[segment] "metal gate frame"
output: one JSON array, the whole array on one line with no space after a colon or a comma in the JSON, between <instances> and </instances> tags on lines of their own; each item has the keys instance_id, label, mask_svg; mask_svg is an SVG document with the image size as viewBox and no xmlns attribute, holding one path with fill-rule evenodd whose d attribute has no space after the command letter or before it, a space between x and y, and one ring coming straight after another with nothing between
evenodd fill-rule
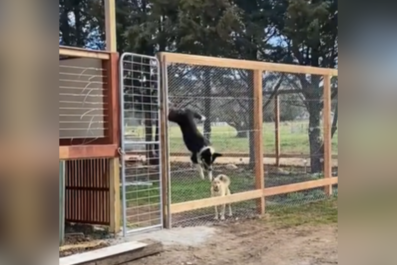
<instances>
[{"instance_id":1,"label":"metal gate frame","mask_svg":"<svg viewBox=\"0 0 397 265\"><path fill-rule=\"evenodd\" d=\"M122 209L123 237L127 236L127 234L145 232L150 230L163 228L164 220L163 186L168 184L163 182L163 161L162 157L167 154L163 153L163 144L160 136L165 128L163 128L161 107L163 95L161 87L162 75L162 67L160 60L155 56L150 56L139 54L126 52L121 55L119 59L119 78L120 86L119 84L120 100L120 126L121 136L120 140L121 144L120 148L121 158L121 167ZM159 129L159 138L158 142L154 141L149 143L153 144L158 143L159 149L159 184L160 218L159 224L150 226L127 230L127 211L126 180L126 165L124 157L126 144L125 141L125 134L126 130L124 122L125 117L124 100L124 90L125 86L124 81L124 58L127 56L143 58L155 61L158 67L157 82L158 95L157 93L158 102L157 106L158 108L157 113ZM147 144L143 140L135 143L138 144ZM168 135L166 136L167 143L165 143L168 147ZM164 160L168 162L168 159Z\"/></svg>"}]
</instances>

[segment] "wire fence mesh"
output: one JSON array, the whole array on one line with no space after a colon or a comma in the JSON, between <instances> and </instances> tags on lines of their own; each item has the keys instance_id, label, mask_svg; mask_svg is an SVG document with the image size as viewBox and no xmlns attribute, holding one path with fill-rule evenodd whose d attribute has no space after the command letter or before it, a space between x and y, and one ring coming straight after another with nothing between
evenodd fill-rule
<instances>
[{"instance_id":1,"label":"wire fence mesh","mask_svg":"<svg viewBox=\"0 0 397 265\"><path fill-rule=\"evenodd\" d=\"M168 93L170 104L173 108L189 108L205 116L206 120L202 123L197 122L198 128L216 150L224 155L215 161L214 176L222 173L228 175L231 179L231 188L232 193L252 190L256 187L253 173L254 161L253 99L253 72L249 71L226 68L218 68L206 66L191 66L180 64L173 64L168 67ZM190 166L190 155L183 142L180 128L175 124L170 123L169 127L171 182L171 203L185 202L210 197L210 189L211 185L209 181L200 179L196 169ZM203 209L172 215L173 225L196 225L214 218L214 210L212 206L211 209Z\"/></svg>"},{"instance_id":2,"label":"wire fence mesh","mask_svg":"<svg viewBox=\"0 0 397 265\"><path fill-rule=\"evenodd\" d=\"M102 61L97 59L83 58L68 59L59 60L59 129L60 139L79 139L86 140L82 143L88 143L93 139L101 138L105 136L105 130L107 129L106 114L108 107L105 99L106 95L105 92L107 84L106 78L107 74L107 70L102 67Z\"/></svg>"},{"instance_id":3,"label":"wire fence mesh","mask_svg":"<svg viewBox=\"0 0 397 265\"><path fill-rule=\"evenodd\" d=\"M158 100L159 92L159 65L156 58L143 56L132 54L124 54L121 60L122 68L122 89L121 93L123 98L122 115L122 142L123 160L122 165L123 182L122 180L123 205L125 210L123 214L125 224L124 229L129 230L157 226L162 224L160 161L159 157L160 151L159 131L160 129Z\"/></svg>"},{"instance_id":4,"label":"wire fence mesh","mask_svg":"<svg viewBox=\"0 0 397 265\"><path fill-rule=\"evenodd\" d=\"M231 189L233 193L255 189L254 166L254 150L252 118L253 110L253 80L251 71L191 66L175 64L168 67L169 96L172 106L181 108L188 107L208 117L204 124L198 124L199 128L217 150L224 154L217 160L214 175L222 173L232 177ZM274 187L324 178L323 118L322 114L323 92L322 76L298 74L287 74L271 72L263 72L263 140L265 156L265 187ZM210 183L203 182L189 163L190 156L185 147L178 126L170 124L171 176L171 204L210 197ZM301 204L327 198L323 187L304 191L268 197L265 205L273 207ZM175 226L186 226L213 223L214 207L210 207L172 215L172 221ZM228 220L235 220L243 217L248 218L256 215L256 200L232 204L236 215ZM334 116L336 103L333 98L331 120ZM337 135L333 136L333 147L337 146ZM277 150L279 150L279 165L275 164Z\"/></svg>"}]
</instances>

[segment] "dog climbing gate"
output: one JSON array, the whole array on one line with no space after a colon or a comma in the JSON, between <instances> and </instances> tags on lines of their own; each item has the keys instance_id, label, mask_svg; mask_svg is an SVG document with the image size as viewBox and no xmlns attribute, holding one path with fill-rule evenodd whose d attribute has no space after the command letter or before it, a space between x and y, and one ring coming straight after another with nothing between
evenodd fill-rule
<instances>
[{"instance_id":1,"label":"dog climbing gate","mask_svg":"<svg viewBox=\"0 0 397 265\"><path fill-rule=\"evenodd\" d=\"M162 227L163 223L162 182L162 146L160 138L162 127L160 107L161 103L160 86L160 65L157 58L133 53L124 53L120 59L120 66L121 144L120 152L122 156L122 168L121 172L123 216L123 234Z\"/></svg>"}]
</instances>

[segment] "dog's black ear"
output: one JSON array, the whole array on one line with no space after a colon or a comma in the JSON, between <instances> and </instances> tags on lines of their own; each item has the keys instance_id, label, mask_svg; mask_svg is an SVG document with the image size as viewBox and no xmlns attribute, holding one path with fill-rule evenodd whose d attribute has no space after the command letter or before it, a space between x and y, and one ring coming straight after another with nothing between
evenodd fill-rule
<instances>
[{"instance_id":1,"label":"dog's black ear","mask_svg":"<svg viewBox=\"0 0 397 265\"><path fill-rule=\"evenodd\" d=\"M214 162L217 157L221 157L222 155L223 154L219 153L216 152L212 154L212 162Z\"/></svg>"}]
</instances>

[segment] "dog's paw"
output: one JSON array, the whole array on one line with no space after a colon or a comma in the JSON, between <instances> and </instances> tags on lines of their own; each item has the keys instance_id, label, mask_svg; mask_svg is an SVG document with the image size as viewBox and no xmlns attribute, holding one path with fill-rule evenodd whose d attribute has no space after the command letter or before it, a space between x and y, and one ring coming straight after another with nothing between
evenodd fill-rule
<instances>
[{"instance_id":1,"label":"dog's paw","mask_svg":"<svg viewBox=\"0 0 397 265\"><path fill-rule=\"evenodd\" d=\"M233 215L234 214L230 213L229 212L228 217L233 217Z\"/></svg>"},{"instance_id":2,"label":"dog's paw","mask_svg":"<svg viewBox=\"0 0 397 265\"><path fill-rule=\"evenodd\" d=\"M214 220L219 220L218 216L216 215L214 218Z\"/></svg>"},{"instance_id":3,"label":"dog's paw","mask_svg":"<svg viewBox=\"0 0 397 265\"><path fill-rule=\"evenodd\" d=\"M220 220L223 220L221 221L225 220L225 216L221 216Z\"/></svg>"}]
</instances>

